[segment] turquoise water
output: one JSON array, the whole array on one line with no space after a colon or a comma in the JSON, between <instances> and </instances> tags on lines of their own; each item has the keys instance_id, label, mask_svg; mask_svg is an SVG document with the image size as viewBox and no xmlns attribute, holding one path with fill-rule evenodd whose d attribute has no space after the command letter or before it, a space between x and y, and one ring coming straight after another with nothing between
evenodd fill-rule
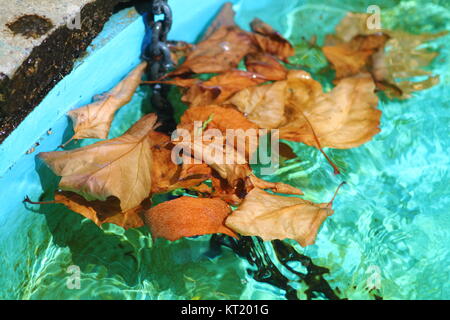
<instances>
[{"instance_id":1,"label":"turquoise water","mask_svg":"<svg viewBox=\"0 0 450 320\"><path fill-rule=\"evenodd\" d=\"M27 212L17 218L15 229L4 230L9 242L2 243L1 285L0 298L41 299L275 299L298 298L328 299L337 298L362 299L450 299L450 222L449 167L450 83L449 35L434 41L432 46L441 53L429 69L442 78L438 86L416 93L410 100L394 101L381 97L379 108L383 111L380 134L370 142L358 148L347 150L327 150L328 155L344 170L343 176L335 176L319 152L302 144L290 143L298 157L281 163L277 175L283 181L302 188L309 199L324 202L330 199L337 185L343 180L348 181L334 203L335 214L323 225L315 245L303 249L292 241L262 243L256 239L245 239L236 245L220 237L203 236L193 239L183 239L172 243L160 239L154 242L145 228L125 231L113 225L105 225L101 230L91 222L59 206L31 206ZM275 1L269 6L262 0L260 10L248 11L248 0L239 3L237 21L244 26L255 15L266 20L297 43L316 34L320 40L324 34L330 33L348 10L364 12L369 5L380 4L383 27L418 33L450 30L450 3L446 1ZM129 105L119 111L111 136L118 136L139 116L133 107L142 102L146 92L140 91ZM41 198L49 200L58 180L43 166L38 164L37 169L48 190ZM81 280L79 289L68 289L67 283L71 275L67 271L70 266L79 266Z\"/></svg>"}]
</instances>

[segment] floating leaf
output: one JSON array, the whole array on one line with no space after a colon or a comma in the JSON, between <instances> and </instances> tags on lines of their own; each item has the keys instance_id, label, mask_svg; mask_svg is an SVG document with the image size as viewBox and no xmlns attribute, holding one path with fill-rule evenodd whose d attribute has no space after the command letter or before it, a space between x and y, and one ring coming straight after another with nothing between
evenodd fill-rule
<instances>
[{"instance_id":1,"label":"floating leaf","mask_svg":"<svg viewBox=\"0 0 450 320\"><path fill-rule=\"evenodd\" d=\"M324 93L320 84L311 78L308 73L301 71L290 72L288 83L288 95L286 107L287 121L280 129L280 138L288 140L301 142L314 147L326 147L344 149L356 147L368 141L380 131L379 126L382 111L377 110L378 98L374 92L375 86L370 75L365 75L341 80L335 88L329 93Z\"/></svg>"},{"instance_id":2,"label":"floating leaf","mask_svg":"<svg viewBox=\"0 0 450 320\"><path fill-rule=\"evenodd\" d=\"M415 35L402 31L384 30L368 30L366 22L370 15L349 13L339 24L336 28L336 35L327 38L330 45L323 48L325 54L336 70L338 79L345 76L352 76L365 71L369 71L375 80L378 88L384 91L391 98L395 97L403 99L410 97L413 92L429 88L439 83L439 76L433 76L431 72L422 69L430 64L438 54L435 52L431 52L425 48L418 48L424 43L447 34L447 31L434 34L425 34ZM412 79L418 76L427 76L424 80ZM367 44L371 44L372 48L368 51ZM382 36L387 40L383 46ZM366 46L358 47L362 42Z\"/></svg>"},{"instance_id":3,"label":"floating leaf","mask_svg":"<svg viewBox=\"0 0 450 320\"><path fill-rule=\"evenodd\" d=\"M282 124L286 122L285 113L285 101L287 82L285 81L277 81L272 84L260 85L262 86L248 88L241 91L234 95L228 102L236 106L240 111L244 113L249 120L256 124L261 128L265 128L270 129L279 128Z\"/></svg>"},{"instance_id":4,"label":"floating leaf","mask_svg":"<svg viewBox=\"0 0 450 320\"><path fill-rule=\"evenodd\" d=\"M235 26L222 26L209 37L205 40L199 43L196 47L187 57L183 64L167 76L172 76L193 73L219 73L234 69L238 66L238 64L246 54L252 50L252 41L248 33Z\"/></svg>"},{"instance_id":5,"label":"floating leaf","mask_svg":"<svg viewBox=\"0 0 450 320\"><path fill-rule=\"evenodd\" d=\"M224 225L225 220L231 211L230 207L223 201L219 199L196 198L190 197L182 197L177 199L162 203L152 208L145 213L145 221L150 230L154 238L164 238L171 241L177 240L183 237L187 237L219 233L226 234L233 237L238 237L235 233Z\"/></svg>"},{"instance_id":6,"label":"floating leaf","mask_svg":"<svg viewBox=\"0 0 450 320\"><path fill-rule=\"evenodd\" d=\"M61 151L41 153L39 155L56 174L62 177L59 185L61 189L75 192L90 200L96 199L104 201L111 196L117 197L120 201L121 210L126 211L140 205L143 200L149 197L151 188L151 166L152 162L151 145L149 134L156 126L156 117L153 113L145 116L137 122L123 135L117 138L100 142L70 151Z\"/></svg>"},{"instance_id":7,"label":"floating leaf","mask_svg":"<svg viewBox=\"0 0 450 320\"><path fill-rule=\"evenodd\" d=\"M139 65L124 79L120 82L110 91L102 95L101 99L83 107L70 111L68 114L72 120L75 134L69 141L73 139L78 139L93 138L106 139L108 135L112 121L114 117L114 113L121 107L127 104L131 99L137 88L140 84L142 76L148 63L144 62Z\"/></svg>"},{"instance_id":8,"label":"floating leaf","mask_svg":"<svg viewBox=\"0 0 450 320\"><path fill-rule=\"evenodd\" d=\"M331 216L334 213L329 204L318 204L295 197L286 197L270 194L262 190L256 188L249 192L242 204L226 219L226 226L238 233L247 236L258 236L265 240L285 239L287 238L296 240L303 247L313 244L320 227L327 217Z\"/></svg>"}]
</instances>

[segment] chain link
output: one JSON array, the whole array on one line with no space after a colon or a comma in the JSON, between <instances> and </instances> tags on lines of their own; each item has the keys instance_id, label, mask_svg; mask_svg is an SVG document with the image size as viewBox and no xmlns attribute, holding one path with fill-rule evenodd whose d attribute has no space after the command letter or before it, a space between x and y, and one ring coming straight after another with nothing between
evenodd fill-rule
<instances>
[{"instance_id":1,"label":"chain link","mask_svg":"<svg viewBox=\"0 0 450 320\"><path fill-rule=\"evenodd\" d=\"M142 59L149 63L149 69L148 78L153 81L161 79L173 66L169 48L167 44L167 37L172 25L172 12L168 4L168 0L153 0L151 12L148 14L147 23L148 28L151 33L150 42L143 50ZM164 84L156 84L152 86L153 92L151 100L153 106L156 110L161 125L159 131L169 133L173 131L176 125L173 116L173 108L168 100L169 86Z\"/></svg>"}]
</instances>

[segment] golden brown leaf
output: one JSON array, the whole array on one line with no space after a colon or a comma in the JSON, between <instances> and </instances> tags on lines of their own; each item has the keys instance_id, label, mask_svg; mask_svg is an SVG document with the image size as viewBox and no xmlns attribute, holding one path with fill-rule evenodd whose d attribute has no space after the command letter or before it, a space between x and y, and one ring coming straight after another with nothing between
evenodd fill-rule
<instances>
[{"instance_id":1,"label":"golden brown leaf","mask_svg":"<svg viewBox=\"0 0 450 320\"><path fill-rule=\"evenodd\" d=\"M233 212L226 220L226 226L238 233L247 236L259 236L264 240L285 239L287 238L296 240L303 247L313 244L320 227L327 217L332 215L333 211L328 204L318 204L295 197L286 197L270 194L262 190L256 188L250 191L238 209Z\"/></svg>"},{"instance_id":2,"label":"golden brown leaf","mask_svg":"<svg viewBox=\"0 0 450 320\"><path fill-rule=\"evenodd\" d=\"M326 147L343 149L356 147L368 141L380 131L379 126L382 111L377 110L378 98L374 92L375 86L370 76L366 75L342 79L330 93L323 93L321 86L305 72L299 71L290 73L288 84L290 95L287 101L288 122L280 128L280 138L293 141L298 141L316 147Z\"/></svg>"},{"instance_id":3,"label":"golden brown leaf","mask_svg":"<svg viewBox=\"0 0 450 320\"><path fill-rule=\"evenodd\" d=\"M254 33L252 35L254 42L258 45L259 49L266 53L273 55L286 62L287 62L288 58L294 55L295 51L293 47L288 40L287 40L280 34L270 26L261 20L257 18L251 22L251 28Z\"/></svg>"},{"instance_id":4,"label":"golden brown leaf","mask_svg":"<svg viewBox=\"0 0 450 320\"><path fill-rule=\"evenodd\" d=\"M59 185L61 189L78 193L88 199L106 200L109 196L116 196L120 201L120 207L124 211L134 208L150 195L151 185L151 167L152 163L151 146L149 135L156 125L156 115L150 114L145 116L137 122L123 135L117 138L99 142L75 150L40 153L39 155L56 174L62 177Z\"/></svg>"},{"instance_id":5,"label":"golden brown leaf","mask_svg":"<svg viewBox=\"0 0 450 320\"><path fill-rule=\"evenodd\" d=\"M142 76L148 63L143 62L127 75L127 77L120 82L110 91L102 95L101 99L92 103L69 112L68 115L72 120L75 133L71 140L76 139L94 138L105 139L107 138L114 115L117 110L128 103L131 99L141 81Z\"/></svg>"},{"instance_id":6,"label":"golden brown leaf","mask_svg":"<svg viewBox=\"0 0 450 320\"><path fill-rule=\"evenodd\" d=\"M187 197L182 197L177 199L162 203L152 208L145 213L145 221L150 230L154 238L164 238L171 241L177 240L183 237L188 237L209 234L222 233L234 237L238 237L235 233L224 225L224 221L231 211L230 207L224 202L218 199L197 198Z\"/></svg>"},{"instance_id":7,"label":"golden brown leaf","mask_svg":"<svg viewBox=\"0 0 450 320\"><path fill-rule=\"evenodd\" d=\"M318 141L322 147L341 148L352 148L366 142L379 131L378 127L381 114L376 108L378 100L374 92L375 86L370 76L363 75L358 77L344 79L329 93L324 93L320 84L312 78L307 72L290 70L287 81L279 81L275 83L254 88L249 88L238 93L229 101L238 107L238 109L247 114L248 118L263 128L280 128L280 138L299 142L318 147Z\"/></svg>"}]
</instances>

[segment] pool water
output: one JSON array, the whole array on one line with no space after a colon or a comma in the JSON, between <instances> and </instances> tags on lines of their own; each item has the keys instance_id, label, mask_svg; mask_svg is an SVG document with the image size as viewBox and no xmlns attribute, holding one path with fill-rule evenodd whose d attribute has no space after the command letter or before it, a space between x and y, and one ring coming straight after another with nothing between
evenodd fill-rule
<instances>
[{"instance_id":1,"label":"pool water","mask_svg":"<svg viewBox=\"0 0 450 320\"><path fill-rule=\"evenodd\" d=\"M301 188L308 199L319 202L329 201L337 185L342 181L347 181L334 203L335 214L325 222L314 245L304 248L292 241L263 242L256 238L244 238L238 244L222 236L206 236L170 242L160 239L153 242L146 228L126 230L114 225L105 225L100 229L90 221L57 205L27 206L27 211L1 232L7 241L1 241L0 298L39 299L335 299L450 299L450 155L449 127L450 123L450 35L432 41L431 47L440 53L428 70L440 76L440 84L428 90L417 92L408 101L389 100L381 94L379 107L382 111L381 132L371 141L358 148L346 150L327 150L328 155L343 169L343 174L337 177L318 150L298 143L289 143L298 157L281 163L276 178ZM413 33L436 32L450 29L450 4L447 0L435 1L359 1L351 0L313 1L262 1L260 10L249 9L249 0L243 0L236 5L238 23L245 27L254 16L262 18L286 35L293 43L298 44L314 35L321 41L349 11L365 12L369 5L378 4L381 9L383 28L405 30ZM139 103L146 92L140 90L129 106L120 110L111 135L116 137L140 116L129 112L133 103ZM46 167L38 163L37 170L48 191L41 198L50 199L58 181ZM74 271L79 270L80 279L79 288L70 286ZM296 58L323 63L320 55ZM320 79L326 84L328 79Z\"/></svg>"}]
</instances>

